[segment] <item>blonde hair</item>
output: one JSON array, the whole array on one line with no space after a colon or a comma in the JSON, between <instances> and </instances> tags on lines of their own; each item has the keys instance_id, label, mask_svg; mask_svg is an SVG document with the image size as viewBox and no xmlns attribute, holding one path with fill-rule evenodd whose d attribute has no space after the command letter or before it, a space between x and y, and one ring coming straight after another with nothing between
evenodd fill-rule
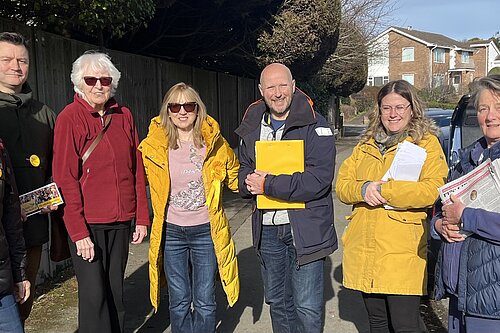
<instances>
[{"instance_id":1,"label":"blonde hair","mask_svg":"<svg viewBox=\"0 0 500 333\"><path fill-rule=\"evenodd\" d=\"M171 87L165 94L159 114L161 127L165 129L168 139L169 148L174 150L179 148L178 141L179 137L177 128L170 118L168 108L168 103L179 103L181 99L183 99L188 102L197 102L197 115L193 127L193 139L194 145L198 148L204 147L204 143L201 130L203 122L207 119L207 112L206 107L197 91L186 83L180 82Z\"/></svg>"},{"instance_id":2,"label":"blonde hair","mask_svg":"<svg viewBox=\"0 0 500 333\"><path fill-rule=\"evenodd\" d=\"M385 130L381 120L380 110L382 99L390 93L395 93L406 99L410 103L412 114L411 118L405 129L417 144L427 133L435 135L439 134L439 129L435 123L424 115L424 105L422 101L418 96L415 88L411 84L404 80L396 80L388 83L381 88L377 96L377 105L369 114L369 123L367 128L361 137L360 142L366 142L370 139L375 137L375 134Z\"/></svg>"}]
</instances>

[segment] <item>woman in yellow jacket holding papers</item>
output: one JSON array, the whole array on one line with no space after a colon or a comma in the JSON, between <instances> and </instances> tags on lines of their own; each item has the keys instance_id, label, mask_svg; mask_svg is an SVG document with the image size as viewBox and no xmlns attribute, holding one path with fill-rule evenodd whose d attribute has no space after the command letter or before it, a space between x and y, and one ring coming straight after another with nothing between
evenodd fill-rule
<instances>
[{"instance_id":1,"label":"woman in yellow jacket holding papers","mask_svg":"<svg viewBox=\"0 0 500 333\"><path fill-rule=\"evenodd\" d=\"M343 235L343 283L345 287L361 291L370 322L371 332L427 332L419 313L420 296L426 294L427 225L426 220L426 209L432 206L438 196L438 188L444 184L447 174L446 160L436 135L438 128L432 121L424 116L422 103L419 99L413 86L404 80L390 82L380 89L377 98L378 107L370 115L370 124L350 157L343 162L337 178L336 193L341 202L353 205L352 215L346 218L350 221ZM397 150L404 141L404 149ZM397 153L398 157L392 166ZM405 175L401 176L402 169Z\"/></svg>"}]
</instances>

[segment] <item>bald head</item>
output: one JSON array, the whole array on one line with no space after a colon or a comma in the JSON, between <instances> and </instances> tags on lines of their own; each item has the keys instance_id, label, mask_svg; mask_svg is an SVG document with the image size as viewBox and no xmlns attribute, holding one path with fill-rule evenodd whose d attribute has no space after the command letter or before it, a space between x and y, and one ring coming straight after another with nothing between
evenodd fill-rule
<instances>
[{"instance_id":1,"label":"bald head","mask_svg":"<svg viewBox=\"0 0 500 333\"><path fill-rule=\"evenodd\" d=\"M261 73L260 80L259 89L268 107L273 118L279 120L284 120L288 115L292 101L295 88L295 82L292 77L292 75L288 67L279 63L274 63L265 67Z\"/></svg>"},{"instance_id":2,"label":"bald head","mask_svg":"<svg viewBox=\"0 0 500 333\"><path fill-rule=\"evenodd\" d=\"M268 65L262 70L260 77L260 84L262 84L263 80L268 76L276 75L276 73L280 73L287 76L291 82L293 79L290 69L286 66L280 63L273 63Z\"/></svg>"}]
</instances>

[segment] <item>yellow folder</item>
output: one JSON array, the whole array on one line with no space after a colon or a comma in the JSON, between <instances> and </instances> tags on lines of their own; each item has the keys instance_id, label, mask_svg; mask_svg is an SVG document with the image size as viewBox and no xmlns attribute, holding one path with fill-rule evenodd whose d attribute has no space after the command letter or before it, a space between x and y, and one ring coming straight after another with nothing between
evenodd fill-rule
<instances>
[{"instance_id":1,"label":"yellow folder","mask_svg":"<svg viewBox=\"0 0 500 333\"><path fill-rule=\"evenodd\" d=\"M295 172L304 172L304 140L284 140L282 141L256 141L256 169L267 172L274 175L285 174L291 175ZM301 209L305 208L305 202L290 202L271 197L264 195L257 195L257 209Z\"/></svg>"}]
</instances>

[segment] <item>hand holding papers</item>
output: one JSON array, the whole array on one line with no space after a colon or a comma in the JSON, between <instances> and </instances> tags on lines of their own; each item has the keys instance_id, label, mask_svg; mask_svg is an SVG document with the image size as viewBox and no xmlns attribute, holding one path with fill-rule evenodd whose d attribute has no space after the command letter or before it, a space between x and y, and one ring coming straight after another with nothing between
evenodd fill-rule
<instances>
[{"instance_id":1,"label":"hand holding papers","mask_svg":"<svg viewBox=\"0 0 500 333\"><path fill-rule=\"evenodd\" d=\"M383 177L382 180L386 181L390 179L410 181L418 181L424 163L427 157L427 153L425 149L418 146L408 141L404 141L398 145L394 159L389 169ZM387 209L393 209L395 208L389 205L383 205Z\"/></svg>"},{"instance_id":2,"label":"hand holding papers","mask_svg":"<svg viewBox=\"0 0 500 333\"><path fill-rule=\"evenodd\" d=\"M459 178L446 184L438 189L440 194L441 200L444 205L450 202L450 198L452 193L468 207L475 208L480 208L494 212L500 212L500 160L493 160L488 159L470 172Z\"/></svg>"},{"instance_id":3,"label":"hand holding papers","mask_svg":"<svg viewBox=\"0 0 500 333\"><path fill-rule=\"evenodd\" d=\"M394 159L391 166L382 179L382 180L386 181L390 179L412 181L418 181L423 165L427 156L426 150L408 141L404 141L398 145Z\"/></svg>"},{"instance_id":4,"label":"hand holding papers","mask_svg":"<svg viewBox=\"0 0 500 333\"><path fill-rule=\"evenodd\" d=\"M488 159L470 172L459 178L446 184L438 189L443 205L450 204L451 195L455 195L466 207L475 208L479 208L494 212L500 213L500 160L493 160ZM465 238L472 233L461 230L460 232Z\"/></svg>"},{"instance_id":5,"label":"hand holding papers","mask_svg":"<svg viewBox=\"0 0 500 333\"><path fill-rule=\"evenodd\" d=\"M44 186L27 193L23 194L19 196L21 204L21 209L28 217L39 212L44 208L50 206L56 206L62 204L63 202L61 195L55 182L49 184Z\"/></svg>"},{"instance_id":6,"label":"hand holding papers","mask_svg":"<svg viewBox=\"0 0 500 333\"><path fill-rule=\"evenodd\" d=\"M256 169L262 171L268 172L273 175L286 174L291 174L304 171L304 140L284 140L282 141L257 141L255 149L256 151ZM305 208L305 203L301 202L289 202L264 195L257 195L257 209L298 209Z\"/></svg>"}]
</instances>

